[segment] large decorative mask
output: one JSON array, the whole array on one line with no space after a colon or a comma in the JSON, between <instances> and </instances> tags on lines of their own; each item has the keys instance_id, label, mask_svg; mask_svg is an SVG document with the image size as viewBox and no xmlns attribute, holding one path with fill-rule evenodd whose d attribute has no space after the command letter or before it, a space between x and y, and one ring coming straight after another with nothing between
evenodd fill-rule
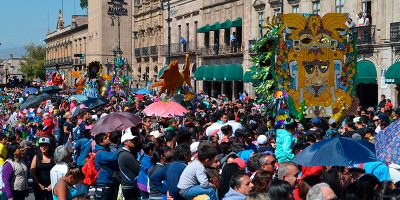
<instances>
[{"instance_id":1,"label":"large decorative mask","mask_svg":"<svg viewBox=\"0 0 400 200\"><path fill-rule=\"evenodd\" d=\"M344 101L347 107L351 105L351 99L350 94L353 88L353 77L356 72L355 63L356 59L355 52L349 29L345 24L347 18L345 14L331 13L321 17L315 14L307 15L302 15L297 14L283 14L281 18L281 26L279 32L280 37L276 48L275 67L275 74L278 88L286 91L292 99L295 107L298 112L302 101L306 101L306 117L310 118L315 116L324 117L329 117L339 112L344 107L339 103L339 99Z\"/></svg>"}]
</instances>

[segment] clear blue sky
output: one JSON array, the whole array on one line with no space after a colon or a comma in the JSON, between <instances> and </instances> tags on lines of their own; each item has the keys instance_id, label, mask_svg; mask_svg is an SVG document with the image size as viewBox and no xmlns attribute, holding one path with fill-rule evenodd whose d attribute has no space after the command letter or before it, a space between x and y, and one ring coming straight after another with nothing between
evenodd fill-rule
<instances>
[{"instance_id":1,"label":"clear blue sky","mask_svg":"<svg viewBox=\"0 0 400 200\"><path fill-rule=\"evenodd\" d=\"M0 0L0 49L5 49L18 47L22 47L29 43L44 44L43 40L49 27L51 31L55 30L56 26L58 11L62 6L62 0ZM86 14L87 11L80 8L80 0L64 0L64 24L68 26L71 22L71 16L75 14L79 15Z\"/></svg>"}]
</instances>

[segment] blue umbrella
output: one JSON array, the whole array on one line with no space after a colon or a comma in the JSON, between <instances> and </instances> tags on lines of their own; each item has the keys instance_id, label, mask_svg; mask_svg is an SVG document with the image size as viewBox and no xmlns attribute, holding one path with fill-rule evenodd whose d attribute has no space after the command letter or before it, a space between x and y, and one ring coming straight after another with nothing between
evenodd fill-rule
<instances>
[{"instance_id":1,"label":"blue umbrella","mask_svg":"<svg viewBox=\"0 0 400 200\"><path fill-rule=\"evenodd\" d=\"M42 102L45 100L46 100L50 99L50 95L46 93L42 93L38 95L32 95L27 98L20 106L20 110L24 110L24 109L37 107Z\"/></svg>"},{"instance_id":2,"label":"blue umbrella","mask_svg":"<svg viewBox=\"0 0 400 200\"><path fill-rule=\"evenodd\" d=\"M376 149L376 153L379 160L385 162L391 163L400 164L400 120L393 121L389 126L384 129L379 133L378 133L374 139L374 141Z\"/></svg>"},{"instance_id":3,"label":"blue umbrella","mask_svg":"<svg viewBox=\"0 0 400 200\"><path fill-rule=\"evenodd\" d=\"M74 97L76 101L80 103L81 103L87 100L88 98L84 95L79 94L77 95L73 95L68 98L69 101L71 102Z\"/></svg>"},{"instance_id":4,"label":"blue umbrella","mask_svg":"<svg viewBox=\"0 0 400 200\"><path fill-rule=\"evenodd\" d=\"M25 96L28 94L34 94L39 90L37 88L29 87L30 88L26 88L23 92L22 95Z\"/></svg>"},{"instance_id":5,"label":"blue umbrella","mask_svg":"<svg viewBox=\"0 0 400 200\"><path fill-rule=\"evenodd\" d=\"M101 98L87 98L89 99L83 102L83 103L87 108L88 110L92 110L100 107L105 105L110 101L104 98L100 97Z\"/></svg>"},{"instance_id":6,"label":"blue umbrella","mask_svg":"<svg viewBox=\"0 0 400 200\"><path fill-rule=\"evenodd\" d=\"M151 94L151 91L145 88L144 88L140 89L140 90L136 92L136 94L140 94L145 95Z\"/></svg>"},{"instance_id":7,"label":"blue umbrella","mask_svg":"<svg viewBox=\"0 0 400 200\"><path fill-rule=\"evenodd\" d=\"M57 86L49 86L45 88L44 87L43 92L50 94L55 94L61 91L62 89L63 91L63 89Z\"/></svg>"},{"instance_id":8,"label":"blue umbrella","mask_svg":"<svg viewBox=\"0 0 400 200\"><path fill-rule=\"evenodd\" d=\"M358 140L353 139L344 137L333 137L335 138L326 139L318 142L306 148L293 159L293 162L303 166L352 166L356 164L368 162L372 162L376 161L375 148L373 144L366 141Z\"/></svg>"}]
</instances>

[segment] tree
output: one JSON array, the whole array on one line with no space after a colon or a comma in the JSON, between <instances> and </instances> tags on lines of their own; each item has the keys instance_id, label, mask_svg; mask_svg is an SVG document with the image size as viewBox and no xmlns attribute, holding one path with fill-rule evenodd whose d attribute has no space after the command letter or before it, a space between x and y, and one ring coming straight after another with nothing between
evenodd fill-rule
<instances>
[{"instance_id":1,"label":"tree","mask_svg":"<svg viewBox=\"0 0 400 200\"><path fill-rule=\"evenodd\" d=\"M41 80L45 80L45 61L46 51L44 47L40 45L30 44L25 47L27 53L22 59L21 66L21 70L24 75L25 75L26 79L26 80L30 80L30 81L36 78L40 78Z\"/></svg>"},{"instance_id":2,"label":"tree","mask_svg":"<svg viewBox=\"0 0 400 200\"><path fill-rule=\"evenodd\" d=\"M89 7L88 6L88 0L80 0L80 5L82 9Z\"/></svg>"}]
</instances>

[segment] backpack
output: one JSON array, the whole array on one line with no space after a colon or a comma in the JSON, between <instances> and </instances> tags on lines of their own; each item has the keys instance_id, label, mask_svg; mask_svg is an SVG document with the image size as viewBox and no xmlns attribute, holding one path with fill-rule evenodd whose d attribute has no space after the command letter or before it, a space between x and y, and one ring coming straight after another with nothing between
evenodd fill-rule
<instances>
[{"instance_id":1,"label":"backpack","mask_svg":"<svg viewBox=\"0 0 400 200\"><path fill-rule=\"evenodd\" d=\"M95 157L98 152L94 153L94 152L90 153L89 152L89 156L86 160L86 162L82 168L82 171L85 175L85 177L83 181L82 182L84 185L91 186L95 185L97 180L98 172L102 169L96 170L95 164L95 160L94 162Z\"/></svg>"},{"instance_id":2,"label":"backpack","mask_svg":"<svg viewBox=\"0 0 400 200\"><path fill-rule=\"evenodd\" d=\"M75 149L73 157L73 162L76 163L77 161L77 159L85 148L86 148L86 146L92 143L92 139L90 139L85 143L80 147L81 148Z\"/></svg>"}]
</instances>

